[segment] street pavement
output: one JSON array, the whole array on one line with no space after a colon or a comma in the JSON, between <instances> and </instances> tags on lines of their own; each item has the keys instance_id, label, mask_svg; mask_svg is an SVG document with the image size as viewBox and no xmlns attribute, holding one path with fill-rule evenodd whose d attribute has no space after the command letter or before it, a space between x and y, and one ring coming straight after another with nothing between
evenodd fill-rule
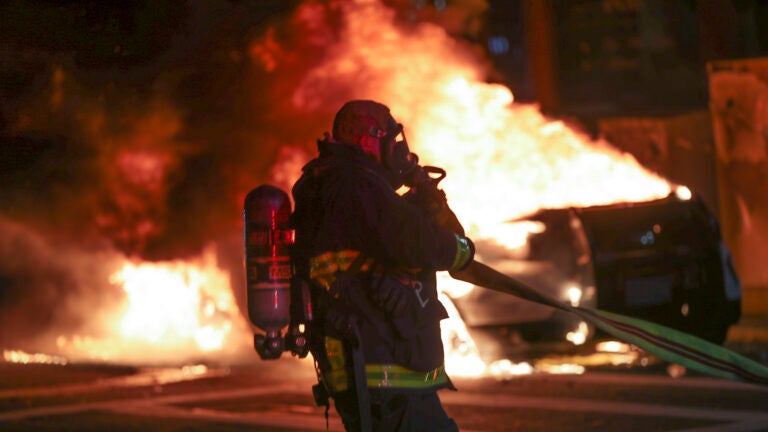
<instances>
[{"instance_id":1,"label":"street pavement","mask_svg":"<svg viewBox=\"0 0 768 432\"><path fill-rule=\"evenodd\" d=\"M339 431L343 429L333 409L327 413L313 402L310 388L316 382L311 361L287 357L274 361L261 361L255 353L252 362L235 365L190 365L183 367L159 367L93 364L69 364L65 365L0 363L0 431L75 431L79 432L116 431L232 432L237 431ZM529 431L674 431L697 432L735 431L768 432L768 387L708 377L651 360L644 366L610 366L590 367L582 374L533 373L519 376L466 378L453 378L459 392L441 391L441 397L447 410L464 432ZM727 344L758 360L765 355L768 340L757 340L763 329L744 325L730 334Z\"/></svg>"},{"instance_id":2,"label":"street pavement","mask_svg":"<svg viewBox=\"0 0 768 432\"><path fill-rule=\"evenodd\" d=\"M243 431L340 431L343 427L332 409L326 420L324 407L315 406L309 390L314 381L310 363L293 359L267 362L255 360L253 364L226 368L168 369L136 369L99 366L4 365L0 371L14 375L17 380L35 380L38 374L56 376L59 384L0 390L0 431L34 431L132 431L226 432ZM556 375L536 374L501 380L488 377L454 379L459 392L441 391L441 397L447 410L464 432L497 431L606 431L638 432L672 430L690 432L739 431L768 432L768 388L711 378L686 376L674 378L656 371L591 371L581 375Z\"/></svg>"},{"instance_id":3,"label":"street pavement","mask_svg":"<svg viewBox=\"0 0 768 432\"><path fill-rule=\"evenodd\" d=\"M155 431L193 432L200 431L338 431L343 429L336 413L315 405L310 389L316 381L311 360L290 358L287 354L277 361L261 361L254 352L253 361L242 364L202 364L170 367L104 364L30 364L0 362L0 431L94 431L150 432ZM465 432L494 431L667 431L705 432L728 431L768 431L768 387L711 378L651 358L628 365L589 365L583 373L529 373L519 376L454 377L458 392L442 391L441 397L447 410ZM729 331L725 346L768 366L768 321L760 317L745 317ZM568 363L575 359L586 358L590 348L582 348L565 355L561 352L549 361ZM531 350L530 359L548 349Z\"/></svg>"}]
</instances>

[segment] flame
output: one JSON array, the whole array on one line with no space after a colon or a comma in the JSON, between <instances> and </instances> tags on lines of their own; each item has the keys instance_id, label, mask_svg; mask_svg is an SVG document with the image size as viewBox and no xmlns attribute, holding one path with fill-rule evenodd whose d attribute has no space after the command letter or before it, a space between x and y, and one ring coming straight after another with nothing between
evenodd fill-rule
<instances>
[{"instance_id":1,"label":"flame","mask_svg":"<svg viewBox=\"0 0 768 432\"><path fill-rule=\"evenodd\" d=\"M570 341L575 345L581 345L585 343L590 332L588 324L585 322L581 321L576 329L566 334L566 340Z\"/></svg>"},{"instance_id":2,"label":"flame","mask_svg":"<svg viewBox=\"0 0 768 432\"><path fill-rule=\"evenodd\" d=\"M111 275L110 283L119 287L124 292L124 301L113 310L114 320L102 323L100 332L108 335L62 335L57 340L58 348L70 358L88 358L106 361L171 362L176 363L186 358L198 357L213 353L217 356L243 347L241 341L250 334L233 297L228 274L219 268L213 250L208 250L199 259L164 262L135 262L127 260Z\"/></svg>"},{"instance_id":3,"label":"flame","mask_svg":"<svg viewBox=\"0 0 768 432\"><path fill-rule=\"evenodd\" d=\"M375 0L356 0L337 5L343 11L338 42L328 48L326 59L307 75L292 97L296 105L313 108L319 100L333 100L333 94L346 86L353 97L380 100L390 107L395 117L404 124L410 145L424 163L444 167L449 174L441 184L469 236L475 239L487 239L511 250L525 245L528 234L543 229L533 224L509 224L509 220L546 208L556 208L649 200L667 196L672 190L670 183L644 168L630 154L622 152L603 140L595 140L565 122L545 117L536 105L515 103L513 91L502 85L483 82L486 71L481 61L438 26L423 22L404 31L395 21L395 13ZM475 348L457 312L449 307L450 320L442 327L447 349L447 368L455 373L478 374L532 373L535 368L524 365L498 364L490 368L478 363ZM583 344L590 331L585 322L566 336L574 344ZM443 291L466 292L470 287L441 277L439 286ZM315 7L303 9L302 17L320 19L324 15ZM549 367L548 371L581 373L583 369L564 366L560 368ZM578 304L581 293L572 292L570 302ZM686 189L678 188L676 193L685 195Z\"/></svg>"},{"instance_id":4,"label":"flame","mask_svg":"<svg viewBox=\"0 0 768 432\"><path fill-rule=\"evenodd\" d=\"M139 338L155 344L190 338L204 351L222 348L226 336L231 330L231 323L226 321L217 325L203 321L211 318L219 310L224 311L231 310L232 304L231 296L222 295L228 291L206 292L206 287L219 285L228 286L228 280L219 281L215 280L220 274L204 271L185 263L175 263L164 265L126 263L112 278L111 282L121 284L127 295L129 307L120 322L120 331L124 338L129 339Z\"/></svg>"},{"instance_id":5,"label":"flame","mask_svg":"<svg viewBox=\"0 0 768 432\"><path fill-rule=\"evenodd\" d=\"M583 371L586 366L630 366L634 365L647 366L652 362L657 360L651 358L641 350L633 345L613 340L607 340L596 343L594 347L594 352L586 354L567 356L560 356L554 355L545 357L536 361L536 370L549 373L554 373L553 370L566 371L572 371L569 373L582 373L579 370Z\"/></svg>"},{"instance_id":6,"label":"flame","mask_svg":"<svg viewBox=\"0 0 768 432\"><path fill-rule=\"evenodd\" d=\"M650 200L668 195L671 189L668 183L644 169L629 155L621 152L600 141L593 141L560 121L545 119L535 107L506 104L498 94L508 94L508 89L482 83L472 83L463 80L463 93L456 93L449 84L445 90L445 98L423 113L415 124L422 128L409 135L417 137L413 145L425 160L443 166L449 174L442 185L449 197L452 208L464 223L469 234L477 238L492 239L503 245L512 246L521 244L521 235L505 221L545 208L607 204L616 202Z\"/></svg>"},{"instance_id":7,"label":"flame","mask_svg":"<svg viewBox=\"0 0 768 432\"><path fill-rule=\"evenodd\" d=\"M66 365L69 362L66 358L59 356L40 353L30 353L20 350L3 350L3 360L9 363L38 364Z\"/></svg>"},{"instance_id":8,"label":"flame","mask_svg":"<svg viewBox=\"0 0 768 432\"><path fill-rule=\"evenodd\" d=\"M466 327L461 319L459 314L448 296L440 293L439 298L440 302L444 305L450 318L441 322L441 336L446 350L445 359L446 370L449 374L457 376L477 376L483 374L486 368L485 364L481 359L477 348Z\"/></svg>"},{"instance_id":9,"label":"flame","mask_svg":"<svg viewBox=\"0 0 768 432\"><path fill-rule=\"evenodd\" d=\"M500 238L501 227L508 220L547 207L582 206L653 199L669 195L671 188L669 183L644 168L630 154L621 152L605 141L592 139L561 121L546 118L535 105L514 103L513 92L505 86L484 82L484 66L441 28L426 22L404 32L396 25L393 12L377 2L360 0L344 3L344 23L338 45L329 48L331 55L308 75L293 97L297 104L310 105L319 92L336 89L345 82L354 88L355 97L379 99L389 105L395 117L403 123L412 149L419 154L423 162L444 167L449 175L441 184L447 193L452 207L473 237L498 239L502 244L514 244L520 240Z\"/></svg>"}]
</instances>

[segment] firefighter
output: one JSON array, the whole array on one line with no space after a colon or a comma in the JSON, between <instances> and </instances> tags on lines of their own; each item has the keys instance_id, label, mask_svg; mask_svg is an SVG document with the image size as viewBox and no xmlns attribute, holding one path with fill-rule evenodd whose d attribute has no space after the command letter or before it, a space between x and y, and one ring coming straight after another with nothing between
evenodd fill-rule
<instances>
[{"instance_id":1,"label":"firefighter","mask_svg":"<svg viewBox=\"0 0 768 432\"><path fill-rule=\"evenodd\" d=\"M445 371L440 321L449 316L437 296L436 271L460 271L474 259L474 246L447 205L445 196L408 148L401 124L396 122L387 106L371 100L352 100L343 105L334 118L332 133L318 141L319 155L303 168L303 174L292 189L295 205L292 223L296 230L295 262L297 273L310 281L314 316L307 332L320 383L313 388L317 402L328 407L327 396L332 400L347 430L404 431L454 431L459 429L442 407L436 391L444 388L455 389ZM411 190L403 196L396 192L405 183Z\"/></svg>"}]
</instances>

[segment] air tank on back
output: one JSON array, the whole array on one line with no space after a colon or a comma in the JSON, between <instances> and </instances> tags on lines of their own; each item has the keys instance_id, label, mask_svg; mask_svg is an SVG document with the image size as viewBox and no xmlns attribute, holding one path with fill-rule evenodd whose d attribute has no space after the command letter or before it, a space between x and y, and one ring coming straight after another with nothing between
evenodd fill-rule
<instances>
[{"instance_id":1,"label":"air tank on back","mask_svg":"<svg viewBox=\"0 0 768 432\"><path fill-rule=\"evenodd\" d=\"M262 185L247 193L244 204L244 235L246 266L248 313L251 323L266 333L254 335L254 347L262 359L278 359L286 347L280 331L290 323L290 292L292 272L290 252L294 239L294 232L290 226L291 204L287 193L276 187L269 185Z\"/></svg>"}]
</instances>

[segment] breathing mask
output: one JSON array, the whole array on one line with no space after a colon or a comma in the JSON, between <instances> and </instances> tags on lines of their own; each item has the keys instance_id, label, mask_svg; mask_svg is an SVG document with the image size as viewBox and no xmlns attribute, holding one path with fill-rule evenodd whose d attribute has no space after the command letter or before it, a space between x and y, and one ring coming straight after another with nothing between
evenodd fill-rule
<instances>
[{"instance_id":1,"label":"breathing mask","mask_svg":"<svg viewBox=\"0 0 768 432\"><path fill-rule=\"evenodd\" d=\"M410 151L403 129L402 124L397 123L392 119L384 136L380 137L381 155L381 163L387 172L393 187L398 188L404 184L408 184L416 172L420 168L418 164L418 156Z\"/></svg>"}]
</instances>

